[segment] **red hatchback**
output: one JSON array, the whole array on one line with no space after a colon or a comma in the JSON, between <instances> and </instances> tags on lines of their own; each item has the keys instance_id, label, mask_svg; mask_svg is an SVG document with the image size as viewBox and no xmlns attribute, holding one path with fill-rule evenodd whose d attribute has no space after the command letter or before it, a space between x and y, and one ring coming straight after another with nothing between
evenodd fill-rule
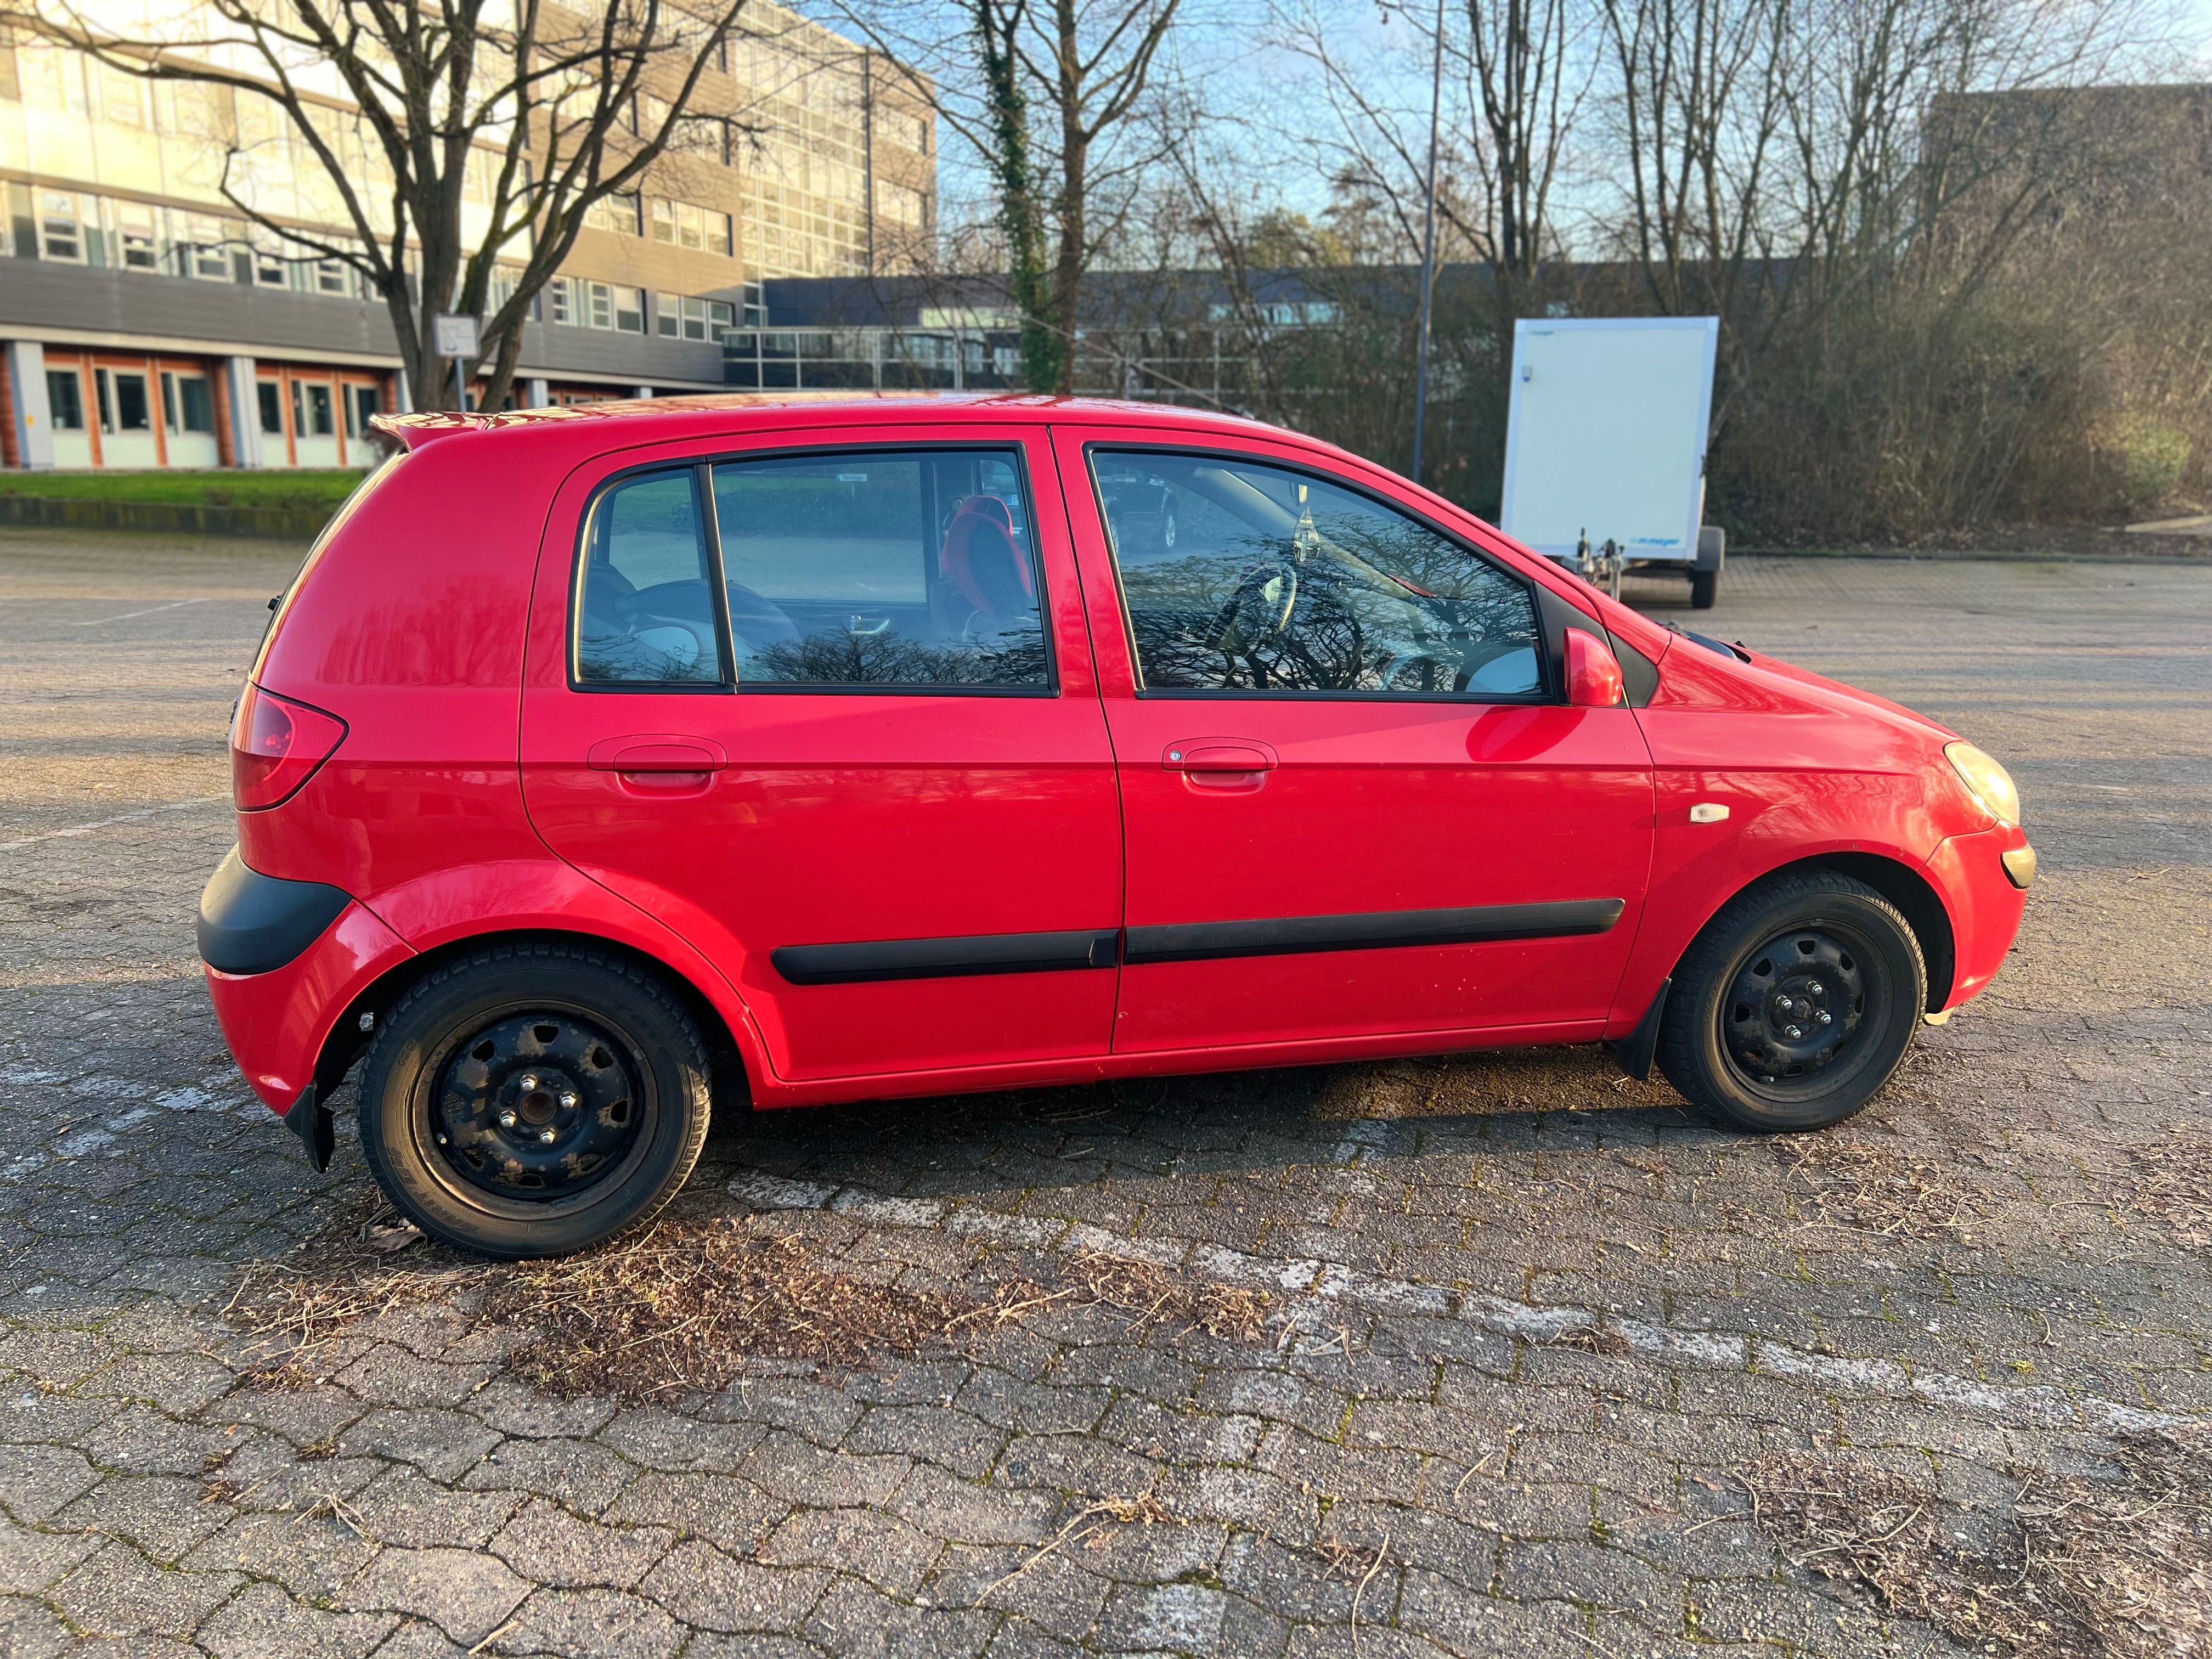
<instances>
[{"instance_id":1,"label":"red hatchback","mask_svg":"<svg viewBox=\"0 0 2212 1659\"><path fill-rule=\"evenodd\" d=\"M391 1199L429 1234L495 1256L574 1250L650 1216L686 1179L715 1101L763 1107L1544 1042L1607 1042L1633 1076L1656 1064L1689 1100L1751 1129L1811 1129L1846 1117L1891 1077L1919 1024L1983 990L2014 939L2034 863L2003 769L1932 721L1772 659L1653 624L1408 482L1309 438L1237 420L1152 406L1025 398L767 403L705 399L383 422L404 445L337 515L278 605L232 733L240 841L204 896L198 935L222 1029L254 1089L328 1162L331 1095L358 1060L361 1143Z\"/></svg>"}]
</instances>

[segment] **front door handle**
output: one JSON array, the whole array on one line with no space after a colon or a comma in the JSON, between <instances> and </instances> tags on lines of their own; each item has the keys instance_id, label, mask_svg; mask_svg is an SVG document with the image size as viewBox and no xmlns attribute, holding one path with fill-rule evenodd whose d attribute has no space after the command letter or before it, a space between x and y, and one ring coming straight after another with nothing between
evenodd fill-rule
<instances>
[{"instance_id":1,"label":"front door handle","mask_svg":"<svg viewBox=\"0 0 2212 1659\"><path fill-rule=\"evenodd\" d=\"M1190 774L1256 774L1275 769L1279 758L1271 746L1252 740L1227 738L1202 738L1170 745L1163 754L1163 769Z\"/></svg>"},{"instance_id":2,"label":"front door handle","mask_svg":"<svg viewBox=\"0 0 2212 1659\"><path fill-rule=\"evenodd\" d=\"M729 763L722 745L709 740L683 735L653 734L610 738L591 745L586 760L589 769L632 774L708 774L723 769Z\"/></svg>"}]
</instances>

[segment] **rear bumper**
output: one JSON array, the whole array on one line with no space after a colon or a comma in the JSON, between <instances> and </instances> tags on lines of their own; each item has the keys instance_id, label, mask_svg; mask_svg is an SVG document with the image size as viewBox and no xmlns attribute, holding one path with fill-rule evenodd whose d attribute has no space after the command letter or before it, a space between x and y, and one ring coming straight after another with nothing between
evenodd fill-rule
<instances>
[{"instance_id":1,"label":"rear bumper","mask_svg":"<svg viewBox=\"0 0 2212 1659\"><path fill-rule=\"evenodd\" d=\"M1980 994L1996 975L2016 938L2024 912L2027 892L2017 878L2016 867L2025 861L2016 855L2029 844L2025 832L2014 825L1989 830L1943 841L1929 861L1926 874L1942 894L1954 928L1954 968L1950 992L1942 1007L1948 1012ZM2014 855L2008 870L2007 854Z\"/></svg>"},{"instance_id":2,"label":"rear bumper","mask_svg":"<svg viewBox=\"0 0 2212 1659\"><path fill-rule=\"evenodd\" d=\"M312 942L280 966L257 973L228 972L210 963L204 969L224 1037L255 1093L275 1111L287 1114L313 1082L316 1066L334 1024L368 988L393 965L415 953L403 940L364 906L349 899Z\"/></svg>"}]
</instances>

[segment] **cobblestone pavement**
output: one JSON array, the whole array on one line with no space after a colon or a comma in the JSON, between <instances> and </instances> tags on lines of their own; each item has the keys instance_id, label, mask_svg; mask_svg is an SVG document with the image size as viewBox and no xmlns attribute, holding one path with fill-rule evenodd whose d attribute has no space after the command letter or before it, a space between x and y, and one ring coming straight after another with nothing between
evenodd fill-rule
<instances>
[{"instance_id":1,"label":"cobblestone pavement","mask_svg":"<svg viewBox=\"0 0 2212 1659\"><path fill-rule=\"evenodd\" d=\"M259 546L0 531L0 1640L5 1654L1048 1654L1109 1652L1615 1655L1951 1652L1948 1640L1795 1568L1747 1516L1741 1472L1773 1451L1843 1451L2002 1516L2027 1471L2105 1468L2112 1436L2212 1407L2212 1278L2142 1206L2143 1158L2207 1111L2212 912L2211 568L1741 560L1717 611L1693 618L1671 586L1631 590L1661 615L1763 646L1930 710L2015 765L2045 866L2019 952L1990 994L1924 1042L1897 1084L1848 1130L1784 1145L1721 1132L1584 1050L1498 1054L773 1115L718 1129L686 1208L809 1239L860 1274L952 1288L984 1261L1096 1249L1273 1292L1265 1340L1245 1344L1087 1316L1030 1320L970 1346L826 1377L767 1367L722 1397L651 1407L533 1397L468 1322L433 1304L362 1327L323 1383L283 1391L245 1386L222 1311L240 1271L327 1227L368 1182L343 1117L338 1161L321 1180L229 1066L191 953L193 899L230 839L222 735L227 708L290 554ZM1150 1495L1164 1520L1055 1536L1105 1499Z\"/></svg>"}]
</instances>

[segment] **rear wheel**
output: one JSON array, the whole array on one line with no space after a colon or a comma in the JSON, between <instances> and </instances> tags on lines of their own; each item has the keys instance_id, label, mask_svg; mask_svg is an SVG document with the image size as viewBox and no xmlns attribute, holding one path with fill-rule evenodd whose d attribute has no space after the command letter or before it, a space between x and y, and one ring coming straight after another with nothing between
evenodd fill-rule
<instances>
[{"instance_id":1,"label":"rear wheel","mask_svg":"<svg viewBox=\"0 0 2212 1659\"><path fill-rule=\"evenodd\" d=\"M1712 608L1716 605L1719 572L1716 570L1705 571L1692 571L1691 574L1691 602L1693 609L1704 610Z\"/></svg>"},{"instance_id":2,"label":"rear wheel","mask_svg":"<svg viewBox=\"0 0 2212 1659\"><path fill-rule=\"evenodd\" d=\"M1666 1006L1656 1059L1664 1075L1690 1101L1748 1128L1767 1131L1809 1130L1838 1123L1860 1109L1891 1078L1910 1048L1925 1005L1926 970L1917 939L1905 917L1875 889L1832 871L1780 874L1751 888L1720 910L1683 956Z\"/></svg>"},{"instance_id":3,"label":"rear wheel","mask_svg":"<svg viewBox=\"0 0 2212 1659\"><path fill-rule=\"evenodd\" d=\"M494 947L434 969L404 995L386 1018L363 1069L358 1111L364 1155L392 1202L428 1236L482 1255L508 1259L566 1254L599 1243L647 1219L673 1198L695 1164L708 1125L709 1061L697 1024L661 981L628 963L582 946L548 944Z\"/></svg>"}]
</instances>

